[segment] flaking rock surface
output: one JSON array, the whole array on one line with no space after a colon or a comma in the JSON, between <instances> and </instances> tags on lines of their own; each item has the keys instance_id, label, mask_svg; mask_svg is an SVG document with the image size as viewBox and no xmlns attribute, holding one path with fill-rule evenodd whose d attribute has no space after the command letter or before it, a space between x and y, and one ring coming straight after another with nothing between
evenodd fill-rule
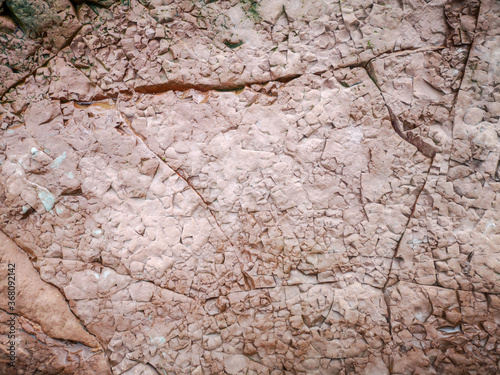
<instances>
[{"instance_id":1,"label":"flaking rock surface","mask_svg":"<svg viewBox=\"0 0 500 375\"><path fill-rule=\"evenodd\" d=\"M9 316L16 318L16 364L11 368L7 345L0 347L1 374L367 374L496 374L500 372L500 142L500 2L493 0L340 0L92 0L4 0L0 4L0 335L7 342ZM7 281L8 263L16 263L16 309L8 310Z\"/></svg>"}]
</instances>

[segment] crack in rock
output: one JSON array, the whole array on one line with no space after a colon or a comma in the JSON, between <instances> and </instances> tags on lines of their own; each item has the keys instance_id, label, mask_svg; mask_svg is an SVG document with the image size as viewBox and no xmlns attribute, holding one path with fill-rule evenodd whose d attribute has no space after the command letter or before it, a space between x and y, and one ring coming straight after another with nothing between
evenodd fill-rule
<instances>
[{"instance_id":1,"label":"crack in rock","mask_svg":"<svg viewBox=\"0 0 500 375\"><path fill-rule=\"evenodd\" d=\"M6 349L0 351L0 373L149 374L407 374L498 373L499 257L499 143L496 46L500 40L500 5L494 1L329 1L289 2L265 0L201 1L141 0L0 0L0 280L0 337L7 342L9 312L16 318L17 368L9 369ZM15 262L16 311L8 310L9 266Z\"/></svg>"}]
</instances>

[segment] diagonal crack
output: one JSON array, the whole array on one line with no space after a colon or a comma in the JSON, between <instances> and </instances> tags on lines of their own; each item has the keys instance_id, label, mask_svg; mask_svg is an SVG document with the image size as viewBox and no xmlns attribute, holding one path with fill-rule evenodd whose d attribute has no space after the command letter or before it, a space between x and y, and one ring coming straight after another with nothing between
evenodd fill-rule
<instances>
[{"instance_id":1,"label":"diagonal crack","mask_svg":"<svg viewBox=\"0 0 500 375\"><path fill-rule=\"evenodd\" d=\"M451 136L451 144L449 149L450 155L448 159L448 171L451 158L451 153L453 152L454 138L453 136L455 128L456 105L459 98L459 96L462 91L462 86L464 82L468 69L469 63L471 57L472 51L475 46L476 42L476 38L478 30L479 18L481 14L481 8L482 2L479 2L479 7L477 12L477 16L471 43L470 43L468 48L460 83L454 98L452 106L453 110L451 114L452 119ZM499 161L500 164L500 158Z\"/></svg>"},{"instance_id":2,"label":"diagonal crack","mask_svg":"<svg viewBox=\"0 0 500 375\"><path fill-rule=\"evenodd\" d=\"M389 292L385 289L384 291L383 289L383 295L384 299L387 309L387 318L389 333L391 337L391 339L393 339L392 324L392 313L391 309Z\"/></svg>"},{"instance_id":3,"label":"diagonal crack","mask_svg":"<svg viewBox=\"0 0 500 375\"><path fill-rule=\"evenodd\" d=\"M98 344L98 348L94 348L98 351L100 350L104 352L104 347L98 338L91 332L87 328L80 319L75 313L72 309L69 302L64 293L58 286L41 278L39 270L34 266L32 256L30 256L28 252L19 245L16 240L7 235L1 228L0 233L1 233L11 240L23 254L29 258L30 262L35 270L39 276L40 280L47 284L54 286L60 293L63 298L67 304L69 310L84 330L95 339ZM107 360L109 360L106 355Z\"/></svg>"},{"instance_id":4,"label":"diagonal crack","mask_svg":"<svg viewBox=\"0 0 500 375\"><path fill-rule=\"evenodd\" d=\"M25 316L18 313L12 313L8 312L1 308L0 307L0 311L4 312L5 314L17 316L18 318L18 322L21 326L23 331L27 334L33 337L41 344L47 347L51 347L52 345L41 340L37 335L41 333L49 339L54 341L66 349L72 345L81 345L87 348L92 352L93 352L92 356L102 354L105 359L109 369L109 374L113 374L110 363L108 359L105 351L101 348L96 349L89 346L83 343L67 339L54 338L45 332L43 330L39 324L31 320ZM27 332L23 326L23 324L19 318L27 322L37 331L33 334ZM81 349L79 348L78 352L81 352ZM36 368L34 373L38 373L37 372Z\"/></svg>"},{"instance_id":5,"label":"diagonal crack","mask_svg":"<svg viewBox=\"0 0 500 375\"><path fill-rule=\"evenodd\" d=\"M422 154L429 158L433 160L435 155L437 151L435 147L431 145L426 142L419 136L411 133L407 133L403 132L397 117L389 106L385 98L384 93L379 86L374 76L373 67L367 65L370 64L371 64L371 60L366 66L363 66L368 75L375 85L380 92L381 96L388 111L391 124L395 132L406 142L411 144L417 148Z\"/></svg>"},{"instance_id":6,"label":"diagonal crack","mask_svg":"<svg viewBox=\"0 0 500 375\"><path fill-rule=\"evenodd\" d=\"M433 159L437 151L435 147L431 145L426 142L419 136L417 136L411 133L404 133L402 130L397 117L386 103L386 107L389 113L391 122L393 128L400 137L417 148L419 151L427 157Z\"/></svg>"},{"instance_id":7,"label":"diagonal crack","mask_svg":"<svg viewBox=\"0 0 500 375\"><path fill-rule=\"evenodd\" d=\"M73 40L80 31L84 25L80 25L80 26L74 33L58 50L53 53L53 56L50 57L39 66L38 66L31 71L28 71L21 79L5 89L5 92L1 93L0 99L0 103L6 101L5 96L13 89L25 83L27 79L31 76L35 77L38 70L42 68L47 67L50 61L57 57L59 52L70 45Z\"/></svg>"},{"instance_id":8,"label":"diagonal crack","mask_svg":"<svg viewBox=\"0 0 500 375\"><path fill-rule=\"evenodd\" d=\"M68 308L75 318L86 332L90 334L95 339L98 344L98 347L94 349L99 352L102 351L111 370L110 360L109 359L107 353L106 355L105 347L98 337L90 331L89 330L82 321L79 316L75 313L73 309L71 308L70 303L65 294L58 286L49 281L42 280L45 282L51 285L52 285L59 290L60 290L62 296L66 302L68 307ZM35 269L39 274L39 272L35 267Z\"/></svg>"},{"instance_id":9,"label":"diagonal crack","mask_svg":"<svg viewBox=\"0 0 500 375\"><path fill-rule=\"evenodd\" d=\"M436 155L436 149L425 142L420 137L403 133L397 117L386 102L383 92L370 72L370 67L363 67L380 92L381 96L388 111L391 123L394 130L402 139L416 147L421 153L431 159L424 182L418 191L409 216L401 236L395 248L388 274L387 273L387 278L382 289L384 293L384 298L388 297L386 292L390 282L395 258L397 257L401 243L413 217L420 197L427 183ZM372 61L370 60L367 65Z\"/></svg>"},{"instance_id":10,"label":"diagonal crack","mask_svg":"<svg viewBox=\"0 0 500 375\"><path fill-rule=\"evenodd\" d=\"M191 189L192 189L202 202L204 206L210 213L219 229L228 242L233 248L235 247L229 236L226 234L220 225L213 211L203 197L197 190L189 181L189 179L184 176L175 169L170 167L164 160L149 147L144 137L137 133L130 122L122 112L117 108L116 109L122 118L127 125L126 125L125 129L129 129L128 130L129 135L133 136L137 139L161 162L176 173L187 185ZM243 263L240 259L236 250L235 252L236 256L239 266L242 277L246 287L248 290L252 289L249 281L247 276L244 271Z\"/></svg>"},{"instance_id":11,"label":"diagonal crack","mask_svg":"<svg viewBox=\"0 0 500 375\"><path fill-rule=\"evenodd\" d=\"M34 327L46 336L51 339L57 341L65 341L74 344L79 344L89 348L93 351L96 351L96 348L94 348L79 341L75 341L70 339L63 339L55 337L50 336L49 334L42 329L41 325L32 320L19 312L12 313L12 312L5 311L4 309L0 308L0 311L2 311L7 314L12 315L18 316L27 321ZM102 348L99 348L98 353L103 352ZM41 340L36 339L39 341Z\"/></svg>"},{"instance_id":12,"label":"diagonal crack","mask_svg":"<svg viewBox=\"0 0 500 375\"><path fill-rule=\"evenodd\" d=\"M230 244L234 246L229 237L225 234L220 225L213 211L203 197L195 188L189 181L186 177L179 173L178 169L175 169L169 166L166 161L162 159L159 155L152 150L146 142L146 139L135 130L130 122L118 108L116 108L122 118L126 124L126 129L129 129L129 134L127 135L132 135L142 143L150 152L154 154L156 158L170 169L174 171L197 195L203 203L205 207L210 213L214 219L216 224L224 235Z\"/></svg>"},{"instance_id":13,"label":"diagonal crack","mask_svg":"<svg viewBox=\"0 0 500 375\"><path fill-rule=\"evenodd\" d=\"M432 168L434 159L432 159L427 172L425 180L418 192L410 214L402 234L396 246L391 262L390 268L387 277L386 281L382 289L385 292L391 279L391 275L395 258L397 257L401 243L412 219L416 210L417 205L420 197L427 183L431 168Z\"/></svg>"}]
</instances>

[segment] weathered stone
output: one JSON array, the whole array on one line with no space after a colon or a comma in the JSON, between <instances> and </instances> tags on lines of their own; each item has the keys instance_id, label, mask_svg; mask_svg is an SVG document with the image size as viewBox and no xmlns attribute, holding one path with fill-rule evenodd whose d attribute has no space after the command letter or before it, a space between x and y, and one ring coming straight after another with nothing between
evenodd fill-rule
<instances>
[{"instance_id":1,"label":"weathered stone","mask_svg":"<svg viewBox=\"0 0 500 375\"><path fill-rule=\"evenodd\" d=\"M16 368L8 368L8 346L1 346L0 373L151 374L498 374L499 275L499 132L498 57L500 26L498 1L282 1L60 0L0 1L0 93L0 291L0 336L7 342L10 318L16 319ZM16 262L16 308L9 312L7 265Z\"/></svg>"}]
</instances>

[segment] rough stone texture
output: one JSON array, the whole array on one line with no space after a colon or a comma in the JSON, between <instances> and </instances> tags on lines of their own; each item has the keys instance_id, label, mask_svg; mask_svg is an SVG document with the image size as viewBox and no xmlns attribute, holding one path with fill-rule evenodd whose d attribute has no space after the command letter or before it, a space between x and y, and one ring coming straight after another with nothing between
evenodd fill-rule
<instances>
[{"instance_id":1,"label":"rough stone texture","mask_svg":"<svg viewBox=\"0 0 500 375\"><path fill-rule=\"evenodd\" d=\"M499 326L500 322L500 181L499 158L500 3L493 0L438 1L290 0L175 1L169 0L21 1L5 0L0 17L0 93L0 275L0 335L5 342L8 316L17 316L17 368L8 367L6 346L1 347L0 373L13 374L497 374L500 370ZM8 312L6 294L7 263L16 262L17 294L15 312Z\"/></svg>"},{"instance_id":2,"label":"rough stone texture","mask_svg":"<svg viewBox=\"0 0 500 375\"><path fill-rule=\"evenodd\" d=\"M69 42L81 26L69 0L5 0L0 3L0 20L0 42L2 46L2 52L0 56L0 94L4 94L6 90L16 84L21 82L31 73L50 59L65 45Z\"/></svg>"}]
</instances>

